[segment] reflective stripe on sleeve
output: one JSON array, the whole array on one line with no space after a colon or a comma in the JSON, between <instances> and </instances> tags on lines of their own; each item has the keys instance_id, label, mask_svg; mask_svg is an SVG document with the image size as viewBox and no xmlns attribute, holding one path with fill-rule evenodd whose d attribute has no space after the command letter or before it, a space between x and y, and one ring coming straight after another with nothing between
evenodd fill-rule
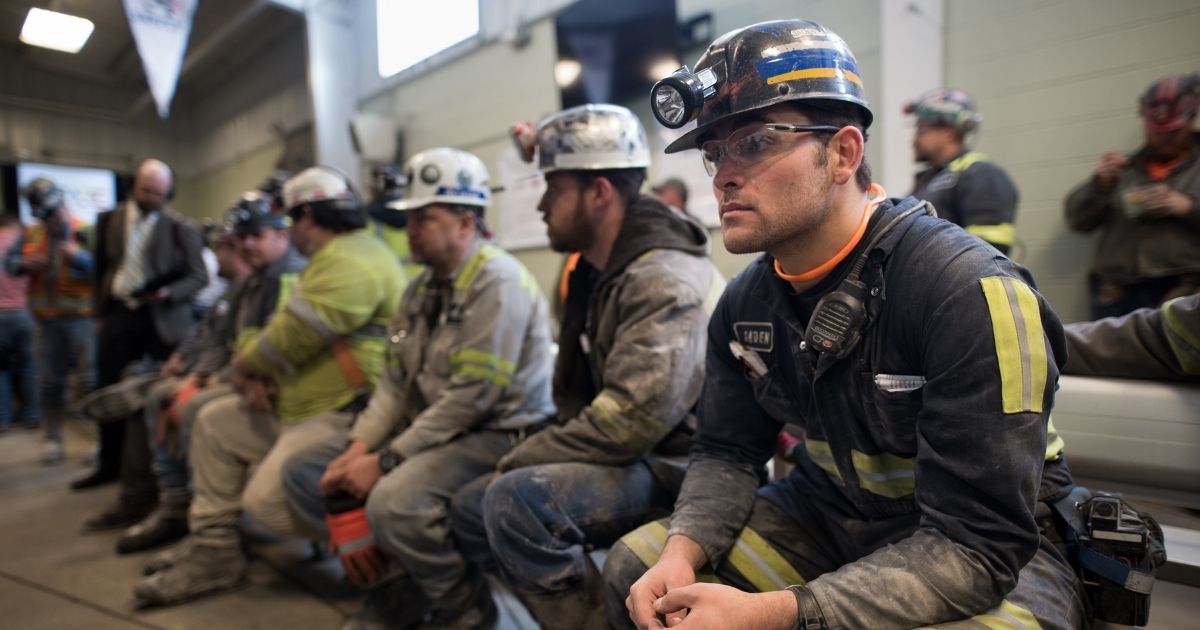
<instances>
[{"instance_id":1,"label":"reflective stripe on sleeve","mask_svg":"<svg viewBox=\"0 0 1200 630\"><path fill-rule=\"evenodd\" d=\"M1018 280L1008 277L987 277L980 280L990 314L1001 381L1002 405L1004 413L1042 412L1044 393L1048 376L1048 353L1037 299L1031 288Z\"/></svg>"}]
</instances>

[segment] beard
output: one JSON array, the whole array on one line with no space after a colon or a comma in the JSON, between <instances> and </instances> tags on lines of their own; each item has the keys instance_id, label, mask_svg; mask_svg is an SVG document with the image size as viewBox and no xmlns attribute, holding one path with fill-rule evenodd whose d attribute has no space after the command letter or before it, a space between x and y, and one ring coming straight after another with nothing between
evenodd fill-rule
<instances>
[{"instance_id":1,"label":"beard","mask_svg":"<svg viewBox=\"0 0 1200 630\"><path fill-rule=\"evenodd\" d=\"M729 230L723 229L723 242L729 253L742 254L777 251L781 247L795 247L802 244L808 236L827 221L833 210L834 187L831 172L822 168L816 170L811 178L792 180L785 189L770 197L776 208L773 212L761 212L761 206L755 204L754 216L757 220L753 225L739 226ZM826 159L819 159L816 166L827 165Z\"/></svg>"},{"instance_id":2,"label":"beard","mask_svg":"<svg viewBox=\"0 0 1200 630\"><path fill-rule=\"evenodd\" d=\"M594 239L594 234L588 221L586 209L582 198L580 198L569 217L559 217L565 221L557 227L547 222L547 233L551 249L560 253L565 253L581 251L590 246Z\"/></svg>"}]
</instances>

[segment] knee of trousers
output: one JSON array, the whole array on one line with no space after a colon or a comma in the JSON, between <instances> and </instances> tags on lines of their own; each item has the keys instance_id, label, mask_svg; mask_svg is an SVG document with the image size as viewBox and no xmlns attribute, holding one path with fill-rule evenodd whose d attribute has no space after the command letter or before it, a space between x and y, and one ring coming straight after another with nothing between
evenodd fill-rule
<instances>
[{"instance_id":1,"label":"knee of trousers","mask_svg":"<svg viewBox=\"0 0 1200 630\"><path fill-rule=\"evenodd\" d=\"M423 488L423 483L401 483L399 479L390 479L383 477L368 494L366 505L367 520L377 542L381 543L389 552L399 553L394 544L423 546L424 542L441 535L436 530L449 527L449 508L448 501L436 497Z\"/></svg>"},{"instance_id":2,"label":"knee of trousers","mask_svg":"<svg viewBox=\"0 0 1200 630\"><path fill-rule=\"evenodd\" d=\"M262 475L257 474L252 476L243 493L241 501L243 511L256 520L278 533L291 534L293 528L290 510L280 478L264 479Z\"/></svg>"},{"instance_id":3,"label":"knee of trousers","mask_svg":"<svg viewBox=\"0 0 1200 630\"><path fill-rule=\"evenodd\" d=\"M539 517L541 511L553 509L548 479L541 475L531 473L529 469L521 469L501 475L485 492L482 503L482 513L490 540L494 534L499 534L498 539L518 531L526 531L532 526L540 528L544 527Z\"/></svg>"}]
</instances>

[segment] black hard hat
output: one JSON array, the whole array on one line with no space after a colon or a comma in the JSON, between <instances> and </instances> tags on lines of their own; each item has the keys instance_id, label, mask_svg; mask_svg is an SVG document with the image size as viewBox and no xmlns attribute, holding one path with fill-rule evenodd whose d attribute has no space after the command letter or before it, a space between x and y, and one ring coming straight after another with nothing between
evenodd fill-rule
<instances>
[{"instance_id":1,"label":"black hard hat","mask_svg":"<svg viewBox=\"0 0 1200 630\"><path fill-rule=\"evenodd\" d=\"M290 227L291 222L285 215L273 212L271 198L268 194L261 191L253 191L246 193L238 199L228 212L227 227L237 236L242 236L259 233L264 229L274 229L281 230Z\"/></svg>"},{"instance_id":2,"label":"black hard hat","mask_svg":"<svg viewBox=\"0 0 1200 630\"><path fill-rule=\"evenodd\" d=\"M651 110L660 123L670 128L678 128L695 119L698 126L666 147L667 154L697 147L698 138L716 124L728 118L783 102L804 101L817 105L850 105L860 116L864 129L872 123L873 115L867 102L858 65L849 47L836 33L815 22L795 19L759 23L729 32L715 40L697 62L694 71L684 67L656 83L651 92Z\"/></svg>"},{"instance_id":3,"label":"black hard hat","mask_svg":"<svg viewBox=\"0 0 1200 630\"><path fill-rule=\"evenodd\" d=\"M36 178L23 188L21 192L30 205L35 217L43 220L47 218L61 207L64 201L64 196L62 190L50 180L45 178Z\"/></svg>"}]
</instances>

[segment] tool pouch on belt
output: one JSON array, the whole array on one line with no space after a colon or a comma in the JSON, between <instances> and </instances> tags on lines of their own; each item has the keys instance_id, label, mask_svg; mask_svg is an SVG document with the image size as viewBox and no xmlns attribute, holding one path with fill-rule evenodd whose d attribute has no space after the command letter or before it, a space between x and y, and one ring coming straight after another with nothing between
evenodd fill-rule
<instances>
[{"instance_id":1,"label":"tool pouch on belt","mask_svg":"<svg viewBox=\"0 0 1200 630\"><path fill-rule=\"evenodd\" d=\"M1126 625L1143 626L1148 622L1151 593L1157 569L1167 561L1162 529L1150 514L1136 509L1118 495L1102 492L1091 493L1087 488L1075 487L1069 495L1054 504L1055 517L1067 547L1068 555L1080 578L1096 619Z\"/></svg>"},{"instance_id":2,"label":"tool pouch on belt","mask_svg":"<svg viewBox=\"0 0 1200 630\"><path fill-rule=\"evenodd\" d=\"M366 515L365 503L346 493L337 493L326 498L326 523L329 531L331 551L337 555L350 582L361 587L366 587L376 582L386 574L389 561L386 555L375 546Z\"/></svg>"}]
</instances>

